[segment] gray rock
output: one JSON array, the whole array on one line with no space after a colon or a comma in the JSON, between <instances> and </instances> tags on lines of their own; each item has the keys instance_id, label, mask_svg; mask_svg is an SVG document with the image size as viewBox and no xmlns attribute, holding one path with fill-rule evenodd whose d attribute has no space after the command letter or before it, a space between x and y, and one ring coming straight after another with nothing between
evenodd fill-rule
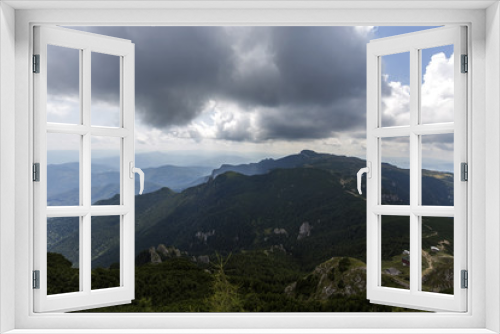
<instances>
[{"instance_id":1,"label":"gray rock","mask_svg":"<svg viewBox=\"0 0 500 334\"><path fill-rule=\"evenodd\" d=\"M270 249L269 248L269 252L274 252L275 250L278 251L282 252L286 254L286 250L282 244L278 245L272 245Z\"/></svg>"},{"instance_id":2,"label":"gray rock","mask_svg":"<svg viewBox=\"0 0 500 334\"><path fill-rule=\"evenodd\" d=\"M167 248L164 244L160 244L157 248L157 252L167 257L168 255L169 257L169 250Z\"/></svg>"},{"instance_id":3,"label":"gray rock","mask_svg":"<svg viewBox=\"0 0 500 334\"><path fill-rule=\"evenodd\" d=\"M200 255L202 256L198 256L197 261L198 263L209 264L210 262L209 256L207 255Z\"/></svg>"},{"instance_id":4,"label":"gray rock","mask_svg":"<svg viewBox=\"0 0 500 334\"><path fill-rule=\"evenodd\" d=\"M155 247L150 247L149 252L151 256L151 263L156 264L158 264L162 262L160 255L156 252Z\"/></svg>"},{"instance_id":5,"label":"gray rock","mask_svg":"<svg viewBox=\"0 0 500 334\"><path fill-rule=\"evenodd\" d=\"M307 222L303 222L299 229L299 234L297 238L297 240L301 240L302 239L310 236L312 228L314 228Z\"/></svg>"},{"instance_id":6,"label":"gray rock","mask_svg":"<svg viewBox=\"0 0 500 334\"><path fill-rule=\"evenodd\" d=\"M392 268L385 269L384 272L390 275L395 276L402 274L400 273L402 272L395 268L390 267Z\"/></svg>"},{"instance_id":7,"label":"gray rock","mask_svg":"<svg viewBox=\"0 0 500 334\"><path fill-rule=\"evenodd\" d=\"M288 236L288 232L283 228L274 228L273 233L277 235L284 235Z\"/></svg>"},{"instance_id":8,"label":"gray rock","mask_svg":"<svg viewBox=\"0 0 500 334\"><path fill-rule=\"evenodd\" d=\"M165 257L180 257L181 255L181 251L178 249L174 247L169 247L167 248L164 244L160 244L157 248L157 252L161 254Z\"/></svg>"},{"instance_id":9,"label":"gray rock","mask_svg":"<svg viewBox=\"0 0 500 334\"><path fill-rule=\"evenodd\" d=\"M215 235L215 230L211 230L213 231L205 232L200 231L196 232L195 237L202 241L206 244L209 237Z\"/></svg>"}]
</instances>

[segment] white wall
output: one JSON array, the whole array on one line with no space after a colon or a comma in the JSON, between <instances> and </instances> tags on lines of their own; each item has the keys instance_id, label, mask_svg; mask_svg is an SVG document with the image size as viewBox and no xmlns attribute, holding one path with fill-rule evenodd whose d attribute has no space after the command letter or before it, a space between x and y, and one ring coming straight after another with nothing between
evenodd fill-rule
<instances>
[{"instance_id":1,"label":"white wall","mask_svg":"<svg viewBox=\"0 0 500 334\"><path fill-rule=\"evenodd\" d=\"M500 332L500 286L498 279L500 272L500 248L498 243L500 232L500 175L499 171L500 161L500 84L500 7L497 3L487 8L486 23L486 94L486 157L486 173L488 182L486 184L486 216L489 221L486 225L486 242L490 250L490 254L485 254L489 264L486 268L486 306L486 327L495 332Z\"/></svg>"},{"instance_id":2,"label":"white wall","mask_svg":"<svg viewBox=\"0 0 500 334\"><path fill-rule=\"evenodd\" d=\"M8 5L0 2L0 124L0 221L5 223L0 224L0 294L0 333L14 328L14 303L15 299L14 290L15 283L14 278L14 255L11 250L15 248L12 236L14 232L15 210L14 200L15 194L15 150L14 143L15 113L14 103L15 87L14 82L15 72L15 11Z\"/></svg>"}]
</instances>

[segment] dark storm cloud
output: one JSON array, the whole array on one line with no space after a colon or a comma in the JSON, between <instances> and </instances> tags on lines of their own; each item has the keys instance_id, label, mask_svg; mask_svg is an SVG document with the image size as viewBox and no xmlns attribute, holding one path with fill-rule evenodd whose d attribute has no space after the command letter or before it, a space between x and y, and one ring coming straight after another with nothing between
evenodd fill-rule
<instances>
[{"instance_id":1,"label":"dark storm cloud","mask_svg":"<svg viewBox=\"0 0 500 334\"><path fill-rule=\"evenodd\" d=\"M119 105L120 81L120 58L117 56L98 53L93 52L91 55L92 72L91 73L91 97L93 101L104 101L110 104Z\"/></svg>"},{"instance_id":2,"label":"dark storm cloud","mask_svg":"<svg viewBox=\"0 0 500 334\"><path fill-rule=\"evenodd\" d=\"M366 38L349 27L115 27L87 27L83 30L132 40L136 45L136 110L142 122L158 128L166 128L176 125L185 125L199 115L210 100L222 100L237 104L242 111L258 113L256 119L260 136L250 136L247 132L239 134L232 131L216 130L220 138L243 141L250 140L322 138L330 136L332 132L363 128L365 122ZM109 69L102 72L97 89L93 89L93 98L103 100L115 99ZM239 128L248 130L248 118L241 118L243 123Z\"/></svg>"},{"instance_id":3,"label":"dark storm cloud","mask_svg":"<svg viewBox=\"0 0 500 334\"><path fill-rule=\"evenodd\" d=\"M352 27L289 27L287 28L276 28L272 30L272 47L275 54L275 61L281 76L281 97L287 103L321 105L328 105L340 98L362 95L365 91L366 63L365 51L366 43Z\"/></svg>"},{"instance_id":4,"label":"dark storm cloud","mask_svg":"<svg viewBox=\"0 0 500 334\"><path fill-rule=\"evenodd\" d=\"M271 32L275 63L280 72L280 106L277 112L262 116L265 139L283 138L287 139L322 138L331 136L333 132L365 127L365 95L366 59L365 55L366 41L350 27L288 27L286 28L274 28Z\"/></svg>"},{"instance_id":5,"label":"dark storm cloud","mask_svg":"<svg viewBox=\"0 0 500 334\"><path fill-rule=\"evenodd\" d=\"M79 51L75 49L65 48L57 46L48 45L47 50L47 88L48 94L56 96L64 95L74 97L78 97L79 93Z\"/></svg>"},{"instance_id":6,"label":"dark storm cloud","mask_svg":"<svg viewBox=\"0 0 500 334\"><path fill-rule=\"evenodd\" d=\"M312 139L326 138L334 136L334 132L343 132L347 130L363 130L366 124L364 115L365 99L359 98L345 97L347 98L340 98L327 105L317 104L311 104L291 105L283 106L278 109L271 110L261 115L261 124L266 124L261 135L261 139L265 140L278 138L290 140L307 138Z\"/></svg>"},{"instance_id":7,"label":"dark storm cloud","mask_svg":"<svg viewBox=\"0 0 500 334\"><path fill-rule=\"evenodd\" d=\"M136 62L136 110L144 122L159 128L175 125L183 125L188 123L200 113L207 100L216 93L222 79L228 76L232 67L232 56L231 45L226 41L224 29L219 27L202 28L192 27L93 27L84 29L91 32L132 40L135 44ZM102 87L102 91L106 92L106 87Z\"/></svg>"}]
</instances>

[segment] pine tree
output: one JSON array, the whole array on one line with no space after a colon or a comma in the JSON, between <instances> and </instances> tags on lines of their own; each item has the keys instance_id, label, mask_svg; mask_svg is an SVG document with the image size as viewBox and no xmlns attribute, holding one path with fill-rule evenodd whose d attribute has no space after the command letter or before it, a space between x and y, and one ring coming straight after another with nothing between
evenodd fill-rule
<instances>
[{"instance_id":1,"label":"pine tree","mask_svg":"<svg viewBox=\"0 0 500 334\"><path fill-rule=\"evenodd\" d=\"M230 253L224 262L223 258L218 254L216 254L217 262L215 265L214 280L212 288L213 290L213 295L208 300L208 304L211 312L240 312L244 311L243 307L243 303L238 293L238 287L229 282L225 273L224 268L231 255Z\"/></svg>"}]
</instances>

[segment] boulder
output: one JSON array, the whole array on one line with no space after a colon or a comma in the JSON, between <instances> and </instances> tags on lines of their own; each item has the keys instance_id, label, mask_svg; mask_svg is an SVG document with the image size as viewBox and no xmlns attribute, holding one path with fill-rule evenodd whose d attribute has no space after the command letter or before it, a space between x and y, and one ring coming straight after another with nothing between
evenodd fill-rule
<instances>
[{"instance_id":1,"label":"boulder","mask_svg":"<svg viewBox=\"0 0 500 334\"><path fill-rule=\"evenodd\" d=\"M299 229L299 234L297 238L297 240L300 240L310 236L312 228L312 226L308 223L310 222L303 222Z\"/></svg>"}]
</instances>

